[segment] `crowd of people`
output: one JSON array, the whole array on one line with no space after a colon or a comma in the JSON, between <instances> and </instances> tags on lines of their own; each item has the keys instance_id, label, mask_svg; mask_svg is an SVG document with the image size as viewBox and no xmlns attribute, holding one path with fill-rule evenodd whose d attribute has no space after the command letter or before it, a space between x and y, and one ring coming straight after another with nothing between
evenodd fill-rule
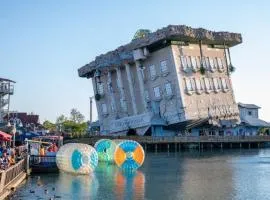
<instances>
[{"instance_id":1,"label":"crowd of people","mask_svg":"<svg viewBox=\"0 0 270 200\"><path fill-rule=\"evenodd\" d=\"M12 148L9 146L2 145L0 148L0 170L5 170L9 168L10 166L14 165L22 159L22 153L18 147L14 148Z\"/></svg>"}]
</instances>

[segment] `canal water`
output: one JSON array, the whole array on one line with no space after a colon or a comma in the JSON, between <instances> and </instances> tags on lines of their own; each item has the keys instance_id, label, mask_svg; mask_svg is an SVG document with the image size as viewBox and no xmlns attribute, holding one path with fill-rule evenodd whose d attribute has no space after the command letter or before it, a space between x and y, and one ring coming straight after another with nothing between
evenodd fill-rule
<instances>
[{"instance_id":1,"label":"canal water","mask_svg":"<svg viewBox=\"0 0 270 200\"><path fill-rule=\"evenodd\" d=\"M75 176L65 173L53 174L33 175L20 186L12 198L17 200L22 199L32 200L37 199L61 199L68 200L93 199L108 200L113 199L120 200L125 199L174 200L178 199L203 200L211 200L228 199L243 200L270 199L270 149L252 150L245 150L240 150L208 151L200 152L196 151L171 153L147 153L144 165L135 173L123 173L113 165L108 165L100 164L92 176Z\"/></svg>"}]
</instances>

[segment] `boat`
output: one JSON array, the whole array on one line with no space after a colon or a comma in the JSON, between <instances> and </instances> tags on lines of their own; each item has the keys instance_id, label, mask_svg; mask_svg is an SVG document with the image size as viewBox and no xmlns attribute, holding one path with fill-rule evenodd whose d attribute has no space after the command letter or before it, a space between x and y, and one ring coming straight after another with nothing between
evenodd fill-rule
<instances>
[{"instance_id":1,"label":"boat","mask_svg":"<svg viewBox=\"0 0 270 200\"><path fill-rule=\"evenodd\" d=\"M33 138L31 139L33 140L26 140L26 142L28 147L28 151L30 154L30 167L33 173L41 173L58 172L58 168L56 164L56 154L58 150L63 144L63 137L61 136L38 136Z\"/></svg>"}]
</instances>

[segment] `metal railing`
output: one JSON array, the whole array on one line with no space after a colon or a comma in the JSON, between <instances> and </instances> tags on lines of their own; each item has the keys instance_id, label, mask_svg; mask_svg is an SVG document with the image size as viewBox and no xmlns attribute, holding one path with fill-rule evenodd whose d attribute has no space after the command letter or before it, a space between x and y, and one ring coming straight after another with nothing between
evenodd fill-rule
<instances>
[{"instance_id":1,"label":"metal railing","mask_svg":"<svg viewBox=\"0 0 270 200\"><path fill-rule=\"evenodd\" d=\"M16 178L22 173L26 171L26 159L28 158L25 158L23 159L14 165L5 170L2 170L0 173L0 178L1 176L0 183L0 193Z\"/></svg>"},{"instance_id":2,"label":"metal railing","mask_svg":"<svg viewBox=\"0 0 270 200\"><path fill-rule=\"evenodd\" d=\"M43 165L49 167L55 166L56 164L56 156L43 156L35 155L31 155L30 158L30 166L36 166Z\"/></svg>"},{"instance_id":3,"label":"metal railing","mask_svg":"<svg viewBox=\"0 0 270 200\"><path fill-rule=\"evenodd\" d=\"M93 144L100 139L105 139L103 138L112 139L123 139L123 140L127 139L134 140L140 143L181 143L212 142L270 142L270 136L174 136L168 137L156 136L158 137L152 136L117 136L119 137L111 136L93 136L88 138L84 138L70 139L65 141L65 143L76 142L84 143Z\"/></svg>"}]
</instances>

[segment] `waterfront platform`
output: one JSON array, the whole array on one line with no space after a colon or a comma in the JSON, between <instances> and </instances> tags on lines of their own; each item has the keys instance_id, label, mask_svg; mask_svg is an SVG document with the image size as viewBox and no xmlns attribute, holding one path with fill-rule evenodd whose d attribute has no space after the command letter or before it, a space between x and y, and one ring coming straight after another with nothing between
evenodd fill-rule
<instances>
[{"instance_id":1,"label":"waterfront platform","mask_svg":"<svg viewBox=\"0 0 270 200\"><path fill-rule=\"evenodd\" d=\"M174 150L178 151L184 148L197 148L199 149L210 148L261 148L267 146L270 141L270 136L186 136L164 137L140 136L91 136L92 137L84 138L68 139L64 140L64 143L69 143L73 142L78 143L83 143L93 145L100 139L105 139L103 138L112 139L123 139L123 140L127 139L134 140L138 142L143 146L145 150L152 150L156 151L161 150Z\"/></svg>"}]
</instances>

